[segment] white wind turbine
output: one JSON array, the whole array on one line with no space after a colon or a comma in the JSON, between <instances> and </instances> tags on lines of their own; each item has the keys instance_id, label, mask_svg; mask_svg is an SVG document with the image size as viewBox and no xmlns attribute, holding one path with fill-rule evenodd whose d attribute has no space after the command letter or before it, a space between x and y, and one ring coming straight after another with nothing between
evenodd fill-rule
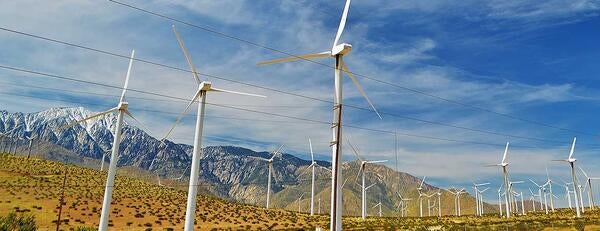
<instances>
[{"instance_id":1,"label":"white wind turbine","mask_svg":"<svg viewBox=\"0 0 600 231\"><path fill-rule=\"evenodd\" d=\"M404 208L407 202L412 200L412 198L406 198L402 197L402 196L398 191L397 194L399 196L400 200L398 208L400 209L401 218L406 216Z\"/></svg>"},{"instance_id":2,"label":"white wind turbine","mask_svg":"<svg viewBox=\"0 0 600 231\"><path fill-rule=\"evenodd\" d=\"M311 155L311 164L305 169L311 169L311 189L310 208L310 215L313 216L314 214L314 202L315 186L316 168L319 167L328 170L327 168L320 166L314 158L314 156L312 144L310 137L309 139L309 144Z\"/></svg>"},{"instance_id":3,"label":"white wind turbine","mask_svg":"<svg viewBox=\"0 0 600 231\"><path fill-rule=\"evenodd\" d=\"M178 117L176 121L162 140L166 140L178 124L188 112L194 103L198 101L198 104L194 142L190 174L185 222L184 230L189 231L193 230L195 219L196 199L198 187L200 161L202 157L202 139L207 92L221 92L247 96L262 97L266 97L259 95L239 92L214 88L210 81L201 81L199 74L185 45L174 25L173 24L172 28L178 42L186 59L195 81L198 86L198 89L182 113Z\"/></svg>"},{"instance_id":4,"label":"white wind turbine","mask_svg":"<svg viewBox=\"0 0 600 231\"><path fill-rule=\"evenodd\" d=\"M530 200L531 200L533 211L536 211L536 206L535 197L539 197L539 195L536 195L531 189L530 187L529 190L531 194Z\"/></svg>"},{"instance_id":5,"label":"white wind turbine","mask_svg":"<svg viewBox=\"0 0 600 231\"><path fill-rule=\"evenodd\" d=\"M532 183L538 187L538 195L540 203L540 209L542 209L542 203L543 201L546 206L544 206L545 208L545 213L548 214L548 210L546 198L545 193L544 196L544 202L542 199L542 194L545 190L544 185L540 185L532 180L530 179L529 179Z\"/></svg>"},{"instance_id":6,"label":"white wind turbine","mask_svg":"<svg viewBox=\"0 0 600 231\"><path fill-rule=\"evenodd\" d=\"M128 102L125 101L125 94L127 90L132 67L135 51L132 51L126 76L124 87L117 107L111 109L85 118L74 122L61 128L61 130L73 126L82 122L98 118L112 113L117 112L117 118L111 156L105 189L101 215L98 230L101 231L106 231L108 226L111 201L112 201L112 195L116 173L116 169L118 160L118 154L121 140L123 119L124 115L128 116L140 124L141 124L138 120L134 118L128 110Z\"/></svg>"},{"instance_id":7,"label":"white wind turbine","mask_svg":"<svg viewBox=\"0 0 600 231\"><path fill-rule=\"evenodd\" d=\"M502 160L499 164L489 166L498 166L502 168L504 181L505 196L506 210L507 218L510 218L509 200L509 193L508 186L509 188L508 181L509 183L508 174L508 167L509 163L507 161L509 144L507 141L506 145Z\"/></svg>"},{"instance_id":8,"label":"white wind turbine","mask_svg":"<svg viewBox=\"0 0 600 231\"><path fill-rule=\"evenodd\" d=\"M343 103L342 94L342 72L345 72L355 85L371 107L380 118L381 117L367 96L362 87L343 61L343 57L351 52L352 46L346 43L338 44L344 30L351 0L346 1L337 32L331 50L319 53L296 56L262 62L257 65L263 65L287 62L298 60L304 60L320 58L333 57L335 60L334 83L335 87L333 114L332 133L333 135L331 143L332 149L332 183L330 223L330 230L334 231L342 229L341 220L342 207L341 192L341 169L340 165L341 161L342 119L342 107Z\"/></svg>"},{"instance_id":9,"label":"white wind turbine","mask_svg":"<svg viewBox=\"0 0 600 231\"><path fill-rule=\"evenodd\" d=\"M506 192L502 193L502 188L504 187L500 186L498 189L497 194L498 192L498 197L499 213L501 218L503 216L502 205L502 198L503 194L507 193ZM508 206L507 204L504 206Z\"/></svg>"},{"instance_id":10,"label":"white wind turbine","mask_svg":"<svg viewBox=\"0 0 600 231\"><path fill-rule=\"evenodd\" d=\"M489 187L482 190L476 189L476 190L478 193L478 198L476 198L477 211L480 217L481 216L482 216L484 212L483 205L483 193L485 193L488 189L489 191Z\"/></svg>"},{"instance_id":11,"label":"white wind turbine","mask_svg":"<svg viewBox=\"0 0 600 231\"><path fill-rule=\"evenodd\" d=\"M549 189L550 199L550 206L553 213L554 211L554 199L555 195L553 194L552 185L553 182L551 178L550 177L549 171L547 166L546 165L547 182L544 184L547 185Z\"/></svg>"},{"instance_id":12,"label":"white wind turbine","mask_svg":"<svg viewBox=\"0 0 600 231\"><path fill-rule=\"evenodd\" d=\"M419 193L418 199L419 203L420 217L423 217L423 209L422 207L423 197L427 195L422 192L422 187L426 178L426 176L424 176L419 186L418 188L417 186L418 195Z\"/></svg>"},{"instance_id":13,"label":"white wind turbine","mask_svg":"<svg viewBox=\"0 0 600 231\"><path fill-rule=\"evenodd\" d=\"M438 188L438 192L436 193L438 197L437 199L438 201L438 217L441 217L442 216L441 211L441 196L442 194L440 190Z\"/></svg>"},{"instance_id":14,"label":"white wind turbine","mask_svg":"<svg viewBox=\"0 0 600 231\"><path fill-rule=\"evenodd\" d=\"M576 213L578 218L581 217L580 204L579 205L580 201L578 199L581 195L580 191L580 187L577 186L578 184L575 168L575 164L576 160L573 156L574 151L576 142L576 137L574 137L570 151L568 158L564 160L553 160L556 161L563 161L569 163L569 164L571 168L571 172L573 183L575 190L575 201ZM584 205L581 205L582 209Z\"/></svg>"},{"instance_id":15,"label":"white wind turbine","mask_svg":"<svg viewBox=\"0 0 600 231\"><path fill-rule=\"evenodd\" d=\"M378 203L379 204L377 204L371 208L379 207L379 211L378 213L379 217L382 217L382 205L381 198Z\"/></svg>"},{"instance_id":16,"label":"white wind turbine","mask_svg":"<svg viewBox=\"0 0 600 231\"><path fill-rule=\"evenodd\" d=\"M366 191L367 189L365 183L366 185L366 168L367 164L383 163L388 161L387 160L383 160L371 161L366 160L361 157L357 148L351 144L350 140L347 140L349 145L351 148L353 152L360 162L360 166L357 177L357 181L360 175L361 181L361 187L362 191L361 196L361 205L362 211L361 213L362 219L366 219L366 210L367 206L366 197Z\"/></svg>"},{"instance_id":17,"label":"white wind turbine","mask_svg":"<svg viewBox=\"0 0 600 231\"><path fill-rule=\"evenodd\" d=\"M476 203L475 202L476 208L476 215L482 215L482 213L479 201L480 199L480 194L481 192L478 187L485 186L490 184L489 182L483 183L477 183L473 182L475 195Z\"/></svg>"},{"instance_id":18,"label":"white wind turbine","mask_svg":"<svg viewBox=\"0 0 600 231\"><path fill-rule=\"evenodd\" d=\"M513 185L516 184L521 184L525 182L523 181L509 181L509 186L508 191L511 195L510 196L510 203L511 209L508 210L512 213L514 208L518 214L518 201L516 201L515 196L516 196L515 193L516 193L513 189Z\"/></svg>"},{"instance_id":19,"label":"white wind turbine","mask_svg":"<svg viewBox=\"0 0 600 231\"><path fill-rule=\"evenodd\" d=\"M297 202L298 208L298 213L301 213L301 201L305 193L302 193L299 198Z\"/></svg>"},{"instance_id":20,"label":"white wind turbine","mask_svg":"<svg viewBox=\"0 0 600 231\"><path fill-rule=\"evenodd\" d=\"M587 189L588 195L588 203L590 207L590 209L594 209L595 206L593 193L592 186L592 180L600 180L600 178L596 177L589 177L587 173L579 166L580 171L581 171L586 178L586 184L584 190Z\"/></svg>"},{"instance_id":21,"label":"white wind turbine","mask_svg":"<svg viewBox=\"0 0 600 231\"><path fill-rule=\"evenodd\" d=\"M31 152L32 147L34 138L31 130L29 126L26 126L25 135L25 137L28 141L28 153L27 158L30 158Z\"/></svg>"},{"instance_id":22,"label":"white wind turbine","mask_svg":"<svg viewBox=\"0 0 600 231\"><path fill-rule=\"evenodd\" d=\"M274 151L272 156L268 159L259 157L249 156L248 157L260 160L265 161L268 163L268 176L267 183L266 208L269 209L270 207L270 203L271 185L271 181L273 173L273 163L275 159L275 157L281 154L282 149L284 145L282 143L279 148Z\"/></svg>"}]
</instances>

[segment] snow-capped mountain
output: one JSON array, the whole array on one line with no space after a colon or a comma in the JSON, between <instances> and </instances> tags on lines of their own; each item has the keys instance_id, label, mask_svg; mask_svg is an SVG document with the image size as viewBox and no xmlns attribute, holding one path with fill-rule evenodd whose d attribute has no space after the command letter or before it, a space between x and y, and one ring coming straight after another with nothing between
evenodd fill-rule
<instances>
[{"instance_id":1,"label":"snow-capped mountain","mask_svg":"<svg viewBox=\"0 0 600 231\"><path fill-rule=\"evenodd\" d=\"M6 111L0 111L0 132L6 136L0 145L4 148L9 142L17 141L22 151L27 145L26 136L33 137L39 147L36 154L43 156L44 152L55 152L56 148L48 148L50 144L66 150L80 158L101 159L104 152L109 152L112 147L116 115L111 114L67 128L65 126L77 120L90 116L93 112L80 108L54 108L34 113L10 113ZM271 158L271 152L256 152L246 148L230 146L210 146L203 148L203 158L200 164L200 180L206 186L206 190L220 197L246 203L265 204L268 167L265 161L252 157ZM123 127L123 136L119 152L118 166L130 166L147 171L183 185L187 183L193 146L166 141L162 146L160 141L134 126L125 123ZM308 192L310 183L307 178L306 167L311 162L288 154L283 154L276 157L274 164L273 199L272 204L278 207L291 208L299 193ZM398 173L384 166L376 165L371 168L368 180L377 184L374 190L378 191L387 198L382 201L385 210L393 210L398 200L396 192L402 192L405 196L417 198L416 186L420 183L419 179L405 173ZM357 215L360 191L356 184L350 182L344 188L345 208L345 213ZM330 183L330 173L324 170L318 172L317 193L328 199ZM342 164L344 174L353 182L357 172L358 161ZM431 191L439 189L426 184L424 188ZM321 166L330 166L330 162L318 161ZM472 198L467 198L465 205L472 202ZM328 206L328 201L324 200L323 206ZM368 200L374 202L377 198L373 197ZM454 199L449 197L444 200L450 201ZM183 175L180 180L172 180ZM452 210L449 206L444 210Z\"/></svg>"}]
</instances>

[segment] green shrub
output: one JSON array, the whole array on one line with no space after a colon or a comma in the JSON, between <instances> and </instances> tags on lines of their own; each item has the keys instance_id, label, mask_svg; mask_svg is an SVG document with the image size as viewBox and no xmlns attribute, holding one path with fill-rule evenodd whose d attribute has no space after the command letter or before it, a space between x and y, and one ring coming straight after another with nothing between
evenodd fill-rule
<instances>
[{"instance_id":1,"label":"green shrub","mask_svg":"<svg viewBox=\"0 0 600 231\"><path fill-rule=\"evenodd\" d=\"M37 230L37 226L35 222L34 216L29 214L18 215L14 212L10 212L7 216L0 216L0 231L32 231Z\"/></svg>"}]
</instances>

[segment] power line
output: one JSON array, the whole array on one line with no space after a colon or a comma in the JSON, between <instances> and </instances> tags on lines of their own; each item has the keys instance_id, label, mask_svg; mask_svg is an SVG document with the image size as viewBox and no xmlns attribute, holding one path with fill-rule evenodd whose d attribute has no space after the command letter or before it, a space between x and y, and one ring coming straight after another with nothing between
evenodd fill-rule
<instances>
[{"instance_id":1,"label":"power line","mask_svg":"<svg viewBox=\"0 0 600 231\"><path fill-rule=\"evenodd\" d=\"M460 129L476 132L521 139L531 140L550 143L563 143L559 141L543 139L539 138L515 135L480 129L472 128L434 121L432 121L386 112L380 112L381 114L390 115L394 117L426 123ZM18 68L0 65L0 68L44 76L48 77L77 82L96 85L106 87L123 90L122 87L82 80L74 78L61 76ZM177 102L189 102L189 100L182 98L165 95L163 94L151 93L134 89L127 89L130 91L162 97L170 98ZM345 104L345 106L360 110L370 111L372 109ZM146 100L154 100L154 99L138 97L127 97ZM92 93L97 95L114 96L106 94ZM73 92L79 93L88 94L85 92L75 91ZM51 88L43 87L43 89L56 90ZM72 91L70 90L58 89L62 91ZM160 101L169 101L164 99Z\"/></svg>"},{"instance_id":2,"label":"power line","mask_svg":"<svg viewBox=\"0 0 600 231\"><path fill-rule=\"evenodd\" d=\"M411 137L429 139L443 141L462 143L471 144L493 146L503 146L503 144L498 144L482 142L453 139L422 135L406 133L384 130L363 127L346 124L342 126L359 130L382 133L387 134L397 134ZM264 114L279 117L286 118L320 124L325 124L330 125L330 122L322 121L311 119L305 118L279 114L248 109L222 105L210 103L206 102L207 105L249 112L260 114ZM26 95L11 93L0 92L0 94L42 99L47 100L64 101L66 100L50 99ZM513 147L530 148L534 149L538 149L538 147L526 146L513 145ZM146 109L139 109L140 111L144 111ZM155 113L157 111L151 110ZM163 112L166 113L172 113L170 112Z\"/></svg>"},{"instance_id":3,"label":"power line","mask_svg":"<svg viewBox=\"0 0 600 231\"><path fill-rule=\"evenodd\" d=\"M348 71L351 74L383 84L391 86L417 94L423 95L449 103L455 104L460 106L467 107L485 112L502 116L508 118L534 124L540 126L566 131L593 136L596 135L585 132L556 126L537 121L526 119L478 106L465 103L459 101L446 98L420 90L403 86L398 84L354 72ZM114 0L108 0L111 2L133 9L161 18L182 24L224 37L236 41L245 43L257 47L295 58L331 69L335 69L335 67L330 65L305 58L295 55L289 52L284 51L251 41L221 32L206 26L202 26L171 17L166 15L148 10L126 3Z\"/></svg>"}]
</instances>

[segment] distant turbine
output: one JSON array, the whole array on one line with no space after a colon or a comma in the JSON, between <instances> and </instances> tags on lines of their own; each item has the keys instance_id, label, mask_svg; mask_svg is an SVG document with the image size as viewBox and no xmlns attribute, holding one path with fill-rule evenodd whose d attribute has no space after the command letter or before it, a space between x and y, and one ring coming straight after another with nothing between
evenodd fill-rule
<instances>
[{"instance_id":1,"label":"distant turbine","mask_svg":"<svg viewBox=\"0 0 600 231\"><path fill-rule=\"evenodd\" d=\"M34 138L32 132L29 127L28 125L27 128L25 132L25 137L28 141L28 154L27 158L29 159L30 158L32 146Z\"/></svg>"},{"instance_id":2,"label":"distant turbine","mask_svg":"<svg viewBox=\"0 0 600 231\"><path fill-rule=\"evenodd\" d=\"M362 191L361 196L361 216L363 220L366 218L367 205L366 198L366 190L365 186L366 180L366 168L367 164L382 163L387 162L387 160L370 161L366 160L361 157L357 148L351 144L350 140L347 140L347 141L353 152L360 162L360 166L357 177L357 181L360 175L361 181L361 187Z\"/></svg>"},{"instance_id":3,"label":"distant turbine","mask_svg":"<svg viewBox=\"0 0 600 231\"><path fill-rule=\"evenodd\" d=\"M118 114L115 129L112 152L107 177L101 215L98 230L101 231L106 231L108 226L111 201L112 201L112 195L116 173L116 169L119 155L118 154L121 140L123 119L125 114L140 124L142 124L132 116L128 109L128 104L125 100L125 96L128 86L135 52L132 50L125 82L118 106L109 110L90 116L67 125L61 128L61 130L89 120L95 119L112 113L117 112Z\"/></svg>"},{"instance_id":4,"label":"distant turbine","mask_svg":"<svg viewBox=\"0 0 600 231\"><path fill-rule=\"evenodd\" d=\"M281 154L282 149L284 145L282 144L278 149L274 150L273 155L268 159L257 157L250 156L248 157L260 160L265 161L268 163L268 172L267 187L266 204L266 208L269 209L270 207L270 203L271 185L271 181L273 173L273 162L275 157Z\"/></svg>"},{"instance_id":5,"label":"distant turbine","mask_svg":"<svg viewBox=\"0 0 600 231\"><path fill-rule=\"evenodd\" d=\"M584 168L579 167L580 171L583 173L586 178L586 184L584 190L587 189L588 195L588 203L591 209L593 210L595 207L593 192L592 187L592 180L600 180L600 178L596 177L589 177L587 173L582 169Z\"/></svg>"},{"instance_id":6,"label":"distant turbine","mask_svg":"<svg viewBox=\"0 0 600 231\"><path fill-rule=\"evenodd\" d=\"M405 211L404 207L407 202L412 200L412 198L406 198L402 197L402 196L398 191L397 194L399 196L400 200L398 207L400 211L401 217L405 217L407 214L404 213Z\"/></svg>"},{"instance_id":7,"label":"distant turbine","mask_svg":"<svg viewBox=\"0 0 600 231\"><path fill-rule=\"evenodd\" d=\"M508 153L509 143L507 142L501 163L494 165L489 165L492 166L499 166L502 168L505 192L508 192L508 181L509 183L508 174L508 167L509 163L507 161ZM507 218L510 218L509 200L509 193L505 193L505 202L507 206L506 207L506 212Z\"/></svg>"},{"instance_id":8,"label":"distant turbine","mask_svg":"<svg viewBox=\"0 0 600 231\"><path fill-rule=\"evenodd\" d=\"M550 177L549 171L547 165L546 166L547 182L545 184L548 186L550 195L550 206L553 213L554 211L554 199L555 195L553 194L552 185L553 182L551 178Z\"/></svg>"},{"instance_id":9,"label":"distant turbine","mask_svg":"<svg viewBox=\"0 0 600 231\"><path fill-rule=\"evenodd\" d=\"M382 204L381 199L378 201L380 202L371 208L379 207L379 214L378 212L379 217L382 217L382 206L381 208Z\"/></svg>"},{"instance_id":10,"label":"distant turbine","mask_svg":"<svg viewBox=\"0 0 600 231\"><path fill-rule=\"evenodd\" d=\"M419 196L418 194L419 207L420 213L420 217L423 217L423 209L422 207L423 197L427 195L423 193L422 192L422 187L426 178L426 176L424 176L419 186L417 189Z\"/></svg>"},{"instance_id":11,"label":"distant turbine","mask_svg":"<svg viewBox=\"0 0 600 231\"><path fill-rule=\"evenodd\" d=\"M316 169L317 167L322 168L328 170L327 168L320 166L314 158L314 156L311 139L309 137L309 144L311 155L311 163L304 171L311 169L311 188L310 207L310 215L313 216L314 214L314 203L315 185Z\"/></svg>"},{"instance_id":12,"label":"distant turbine","mask_svg":"<svg viewBox=\"0 0 600 231\"><path fill-rule=\"evenodd\" d=\"M340 23L331 50L320 53L296 56L273 60L259 63L258 65L262 65L286 62L298 60L305 60L310 59L331 57L335 58L335 69L334 73L335 79L335 95L334 99L332 131L333 135L331 144L332 148L332 183L330 223L330 230L335 231L342 229L342 217L341 182L342 177L340 164L341 162L342 118L342 107L343 103L342 94L342 72L346 72L359 91L380 118L381 117L364 91L362 87L343 61L343 57L351 52L352 46L346 43L338 44L345 26L351 0L346 0Z\"/></svg>"},{"instance_id":13,"label":"distant turbine","mask_svg":"<svg viewBox=\"0 0 600 231\"><path fill-rule=\"evenodd\" d=\"M545 191L544 186L545 185L540 185L532 180L530 179L529 179L532 183L538 187L538 192L537 196L539 197L540 205L540 209L542 209L542 192ZM548 209L546 205L545 208L545 213L548 214ZM548 203L543 202L546 204ZM546 198L545 195L544 198ZM532 193L533 195L533 192Z\"/></svg>"},{"instance_id":14,"label":"distant turbine","mask_svg":"<svg viewBox=\"0 0 600 231\"><path fill-rule=\"evenodd\" d=\"M561 161L566 162L570 165L571 169L571 172L573 183L575 190L575 201L576 213L578 218L581 217L580 204L579 205L580 201L579 202L578 197L581 197L580 187L577 186L578 184L575 168L575 164L576 160L573 156L574 151L576 142L576 137L574 137L570 151L568 158L564 160L553 160L556 161ZM581 204L582 210L583 208L583 204Z\"/></svg>"}]
</instances>

